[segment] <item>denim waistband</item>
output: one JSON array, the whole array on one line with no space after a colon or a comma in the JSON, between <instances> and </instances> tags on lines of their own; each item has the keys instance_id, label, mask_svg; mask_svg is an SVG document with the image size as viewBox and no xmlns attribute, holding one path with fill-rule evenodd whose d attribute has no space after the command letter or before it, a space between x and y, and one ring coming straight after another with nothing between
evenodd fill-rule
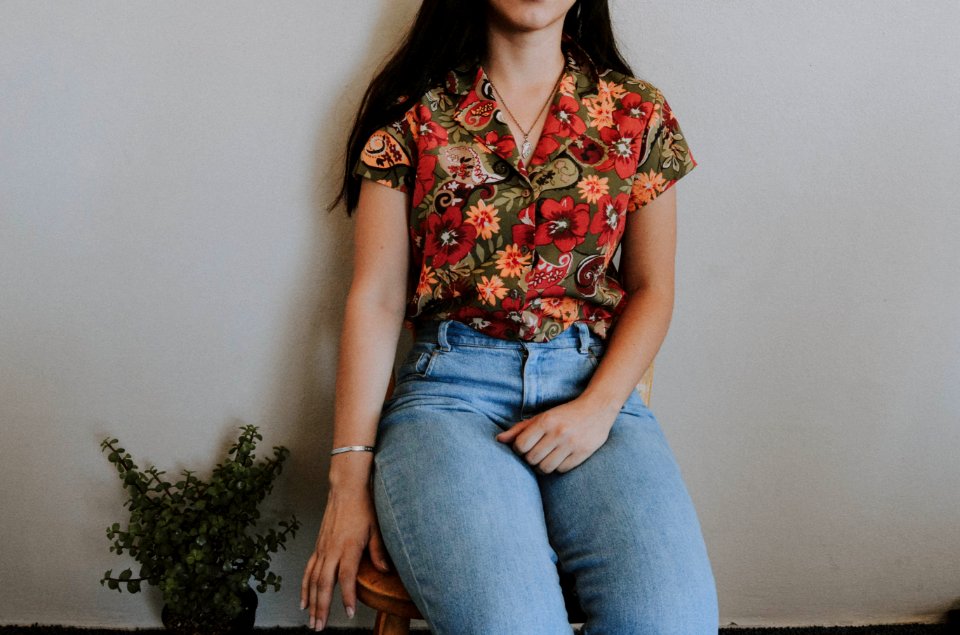
<instances>
[{"instance_id":1,"label":"denim waistband","mask_svg":"<svg viewBox=\"0 0 960 635\"><path fill-rule=\"evenodd\" d=\"M583 353L588 352L589 346L602 344L604 340L581 321L575 322L566 329L548 341L536 342L498 338L483 333L458 320L446 319L444 320L430 320L417 325L415 331L417 341L428 341L436 343L444 350L450 350L451 345L460 345L518 349L557 348L576 348Z\"/></svg>"}]
</instances>

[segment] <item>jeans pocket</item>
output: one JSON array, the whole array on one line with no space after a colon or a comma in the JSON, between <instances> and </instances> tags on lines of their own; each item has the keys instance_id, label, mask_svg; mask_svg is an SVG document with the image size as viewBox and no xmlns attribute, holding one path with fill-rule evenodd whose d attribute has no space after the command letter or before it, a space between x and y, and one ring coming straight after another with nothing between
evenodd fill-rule
<instances>
[{"instance_id":1,"label":"jeans pocket","mask_svg":"<svg viewBox=\"0 0 960 635\"><path fill-rule=\"evenodd\" d=\"M440 349L438 345L429 343L415 343L413 347L405 356L397 370L395 384L397 385L413 379L422 379L430 376Z\"/></svg>"}]
</instances>

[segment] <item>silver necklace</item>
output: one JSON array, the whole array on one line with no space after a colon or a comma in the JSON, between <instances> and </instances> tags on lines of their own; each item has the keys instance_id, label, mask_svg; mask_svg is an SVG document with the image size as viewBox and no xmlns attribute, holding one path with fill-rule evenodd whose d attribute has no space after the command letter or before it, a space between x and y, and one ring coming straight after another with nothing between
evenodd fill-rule
<instances>
[{"instance_id":1,"label":"silver necklace","mask_svg":"<svg viewBox=\"0 0 960 635\"><path fill-rule=\"evenodd\" d=\"M507 106L505 101L488 75L487 78L491 85L499 101L511 118L521 130L524 138L521 146L520 153L521 158L525 161L533 149L528 137L529 133L539 120L544 111L551 102L566 71L566 66L564 66L557 81L547 99L530 128L525 130Z\"/></svg>"}]
</instances>

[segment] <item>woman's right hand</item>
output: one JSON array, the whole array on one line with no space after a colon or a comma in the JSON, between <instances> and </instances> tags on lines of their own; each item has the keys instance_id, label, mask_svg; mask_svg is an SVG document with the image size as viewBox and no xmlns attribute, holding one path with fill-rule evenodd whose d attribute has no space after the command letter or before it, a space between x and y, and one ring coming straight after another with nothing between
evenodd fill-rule
<instances>
[{"instance_id":1,"label":"woman's right hand","mask_svg":"<svg viewBox=\"0 0 960 635\"><path fill-rule=\"evenodd\" d=\"M377 519L372 494L367 486L330 489L314 551L307 564L301 586L301 610L309 607L311 629L322 630L327 622L335 584L339 581L344 606L349 618L354 616L356 604L356 575L364 549L369 546L371 558L375 566L382 571L390 571L389 556L383 543Z\"/></svg>"}]
</instances>

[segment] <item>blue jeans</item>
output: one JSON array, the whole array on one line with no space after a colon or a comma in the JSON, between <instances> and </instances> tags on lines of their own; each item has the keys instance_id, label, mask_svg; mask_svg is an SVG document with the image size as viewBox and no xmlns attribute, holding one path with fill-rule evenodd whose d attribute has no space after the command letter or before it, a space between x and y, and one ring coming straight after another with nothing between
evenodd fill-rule
<instances>
[{"instance_id":1,"label":"blue jeans","mask_svg":"<svg viewBox=\"0 0 960 635\"><path fill-rule=\"evenodd\" d=\"M605 342L578 322L549 342L520 342L489 337L456 320L441 320L418 327L416 340L397 371L395 391L382 407L373 466L374 501L384 543L405 586L434 635L556 635L572 633L560 587L558 567L573 577L586 619L583 635L716 635L719 621L715 582L698 518L675 459L656 419L635 389L623 406L605 443L581 464L567 472L539 473L511 448L493 437L518 422L580 395L605 352Z\"/></svg>"}]
</instances>

